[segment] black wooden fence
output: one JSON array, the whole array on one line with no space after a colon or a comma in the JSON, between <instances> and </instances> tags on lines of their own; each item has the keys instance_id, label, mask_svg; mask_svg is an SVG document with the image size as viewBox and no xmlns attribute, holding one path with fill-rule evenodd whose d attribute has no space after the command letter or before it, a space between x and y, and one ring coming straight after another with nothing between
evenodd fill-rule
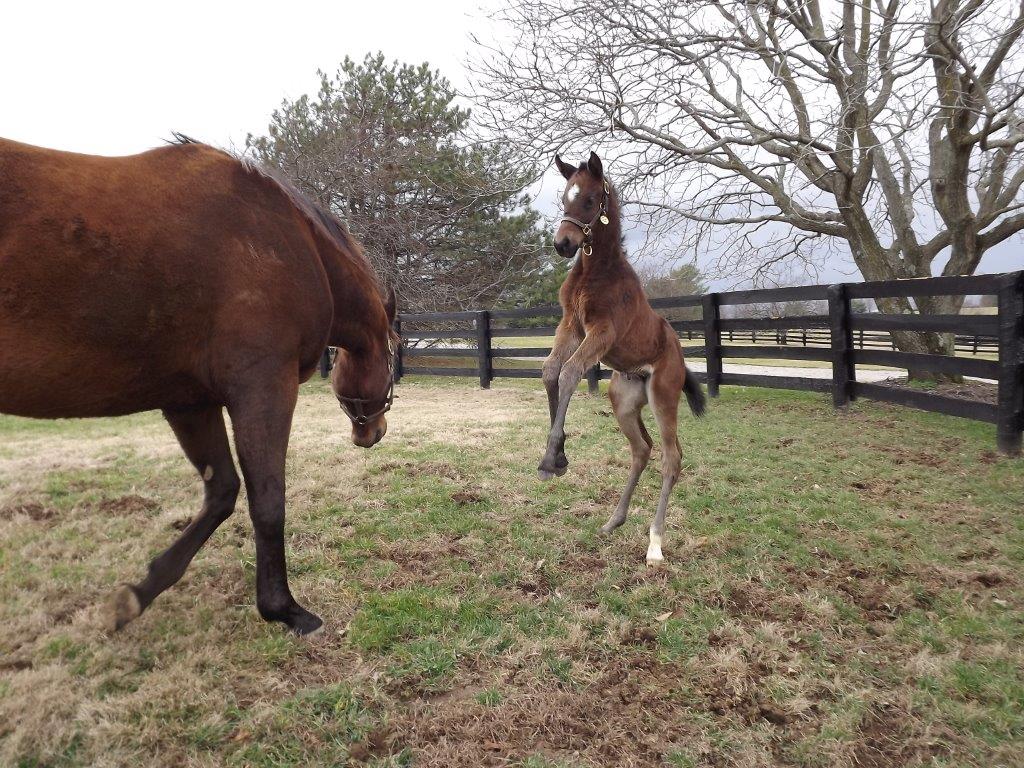
<instances>
[{"instance_id":1,"label":"black wooden fence","mask_svg":"<svg viewBox=\"0 0 1024 768\"><path fill-rule=\"evenodd\" d=\"M999 450L1012 454L1020 453L1024 422L1024 271L1002 274L760 289L654 299L650 304L660 311L687 308L700 318L670 321L681 336L686 357L706 359L707 374L700 376L713 398L724 384L831 392L836 408L862 397L996 424ZM502 340L552 336L561 310L557 305L521 309L438 313L403 314L397 324L404 340L396 359L396 381L406 374L476 377L485 389L493 379L541 377L540 366L524 367L524 362L542 360L551 350L546 346L505 346ZM856 365L890 366L995 380L999 387L997 404L970 400L930 392L856 381ZM939 295L996 295L998 302L997 315L945 315L852 313L850 300ZM722 372L723 359L761 358L824 361L832 364L832 379ZM724 318L721 307L791 301L828 301L828 314L779 317ZM895 331L955 333L958 350L973 357L907 353L896 350L890 335ZM587 374L591 387L612 373L597 366ZM465 360L465 365L448 367L435 363ZM758 333L774 346L755 345ZM997 360L977 355L985 351L997 352ZM753 339L750 345L732 343L749 335ZM695 338L705 341L701 346L686 344ZM420 358L435 365L415 365ZM532 325L547 318L548 325Z\"/></svg>"}]
</instances>

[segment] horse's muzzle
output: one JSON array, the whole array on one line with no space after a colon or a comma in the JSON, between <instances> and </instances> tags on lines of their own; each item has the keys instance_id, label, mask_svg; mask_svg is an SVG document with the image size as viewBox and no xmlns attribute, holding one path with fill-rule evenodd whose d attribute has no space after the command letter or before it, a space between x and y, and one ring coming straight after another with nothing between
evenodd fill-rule
<instances>
[{"instance_id":1,"label":"horse's muzzle","mask_svg":"<svg viewBox=\"0 0 1024 768\"><path fill-rule=\"evenodd\" d=\"M353 424L352 437L353 443L358 446L365 448L369 448L375 445L383 438L387 431L387 421L382 418L374 424L360 425Z\"/></svg>"},{"instance_id":2,"label":"horse's muzzle","mask_svg":"<svg viewBox=\"0 0 1024 768\"><path fill-rule=\"evenodd\" d=\"M579 244L572 241L571 237L563 237L563 238L555 242L555 249L558 254L564 258L570 258L574 256L579 247Z\"/></svg>"}]
</instances>

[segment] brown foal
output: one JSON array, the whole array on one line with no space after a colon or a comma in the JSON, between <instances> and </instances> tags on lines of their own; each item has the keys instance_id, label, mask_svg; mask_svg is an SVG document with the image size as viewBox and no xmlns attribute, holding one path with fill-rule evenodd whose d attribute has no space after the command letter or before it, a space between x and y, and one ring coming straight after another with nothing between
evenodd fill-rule
<instances>
[{"instance_id":1,"label":"brown foal","mask_svg":"<svg viewBox=\"0 0 1024 768\"><path fill-rule=\"evenodd\" d=\"M608 391L618 423L630 444L632 461L630 473L618 505L601 530L609 533L625 521L633 491L651 455L652 440L642 421L642 406L650 404L662 438L662 488L656 513L651 525L647 561L651 566L661 563L666 510L670 494L679 477L681 456L677 435L677 415L680 392L685 392L690 408L698 418L705 412L704 392L686 367L677 336L668 322L653 311L622 247L620 208L616 192L604 173L599 157L592 152L588 161L577 167L564 163L556 154L555 163L568 182L563 195L564 215L555 234L555 250L566 259L581 254L558 293L564 314L557 328L553 348L543 367L543 379L548 395L551 424L546 451L537 471L543 480L564 474L569 464L564 452L564 425L569 402L585 372L599 361L614 370Z\"/></svg>"}]
</instances>

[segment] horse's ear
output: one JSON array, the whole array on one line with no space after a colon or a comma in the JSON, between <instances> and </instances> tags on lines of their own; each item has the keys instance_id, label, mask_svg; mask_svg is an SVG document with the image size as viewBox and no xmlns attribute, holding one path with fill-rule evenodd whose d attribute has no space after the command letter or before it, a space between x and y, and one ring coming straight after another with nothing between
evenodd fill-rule
<instances>
[{"instance_id":1,"label":"horse's ear","mask_svg":"<svg viewBox=\"0 0 1024 768\"><path fill-rule=\"evenodd\" d=\"M387 291L387 296L385 304L386 313L389 323L393 325L396 318L397 308L397 298L394 286L390 286Z\"/></svg>"},{"instance_id":2,"label":"horse's ear","mask_svg":"<svg viewBox=\"0 0 1024 768\"><path fill-rule=\"evenodd\" d=\"M587 163L587 167L591 175L595 177L595 179L600 180L603 178L603 169L602 162L596 153L592 151Z\"/></svg>"},{"instance_id":3,"label":"horse's ear","mask_svg":"<svg viewBox=\"0 0 1024 768\"><path fill-rule=\"evenodd\" d=\"M570 179L575 174L577 170L575 166L565 163L557 153L554 158L557 168L566 180Z\"/></svg>"}]
</instances>

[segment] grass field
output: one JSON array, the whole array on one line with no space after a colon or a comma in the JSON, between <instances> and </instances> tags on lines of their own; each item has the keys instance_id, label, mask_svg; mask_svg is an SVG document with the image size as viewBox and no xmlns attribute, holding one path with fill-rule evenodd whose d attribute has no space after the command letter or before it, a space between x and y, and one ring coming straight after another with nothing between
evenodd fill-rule
<instances>
[{"instance_id":1,"label":"grass field","mask_svg":"<svg viewBox=\"0 0 1024 768\"><path fill-rule=\"evenodd\" d=\"M684 472L670 508L664 568L645 567L646 528L657 499L657 453L639 488L630 521L610 538L598 533L626 479L628 452L604 398L577 397L570 412L570 474L547 485L534 478L546 430L545 399L537 382L509 383L482 392L467 382L405 381L384 442L368 452L354 447L328 389L319 380L303 387L290 452L287 532L293 592L326 620L327 632L303 641L259 620L254 605L254 551L244 503L198 556L184 579L119 635L103 635L96 607L117 582L137 579L199 506L199 484L158 415L79 422L0 421L0 766L675 766L1024 766L1024 462L995 456L992 427L868 402L836 414L824 395L727 388L702 422L681 416Z\"/></svg>"}]
</instances>

